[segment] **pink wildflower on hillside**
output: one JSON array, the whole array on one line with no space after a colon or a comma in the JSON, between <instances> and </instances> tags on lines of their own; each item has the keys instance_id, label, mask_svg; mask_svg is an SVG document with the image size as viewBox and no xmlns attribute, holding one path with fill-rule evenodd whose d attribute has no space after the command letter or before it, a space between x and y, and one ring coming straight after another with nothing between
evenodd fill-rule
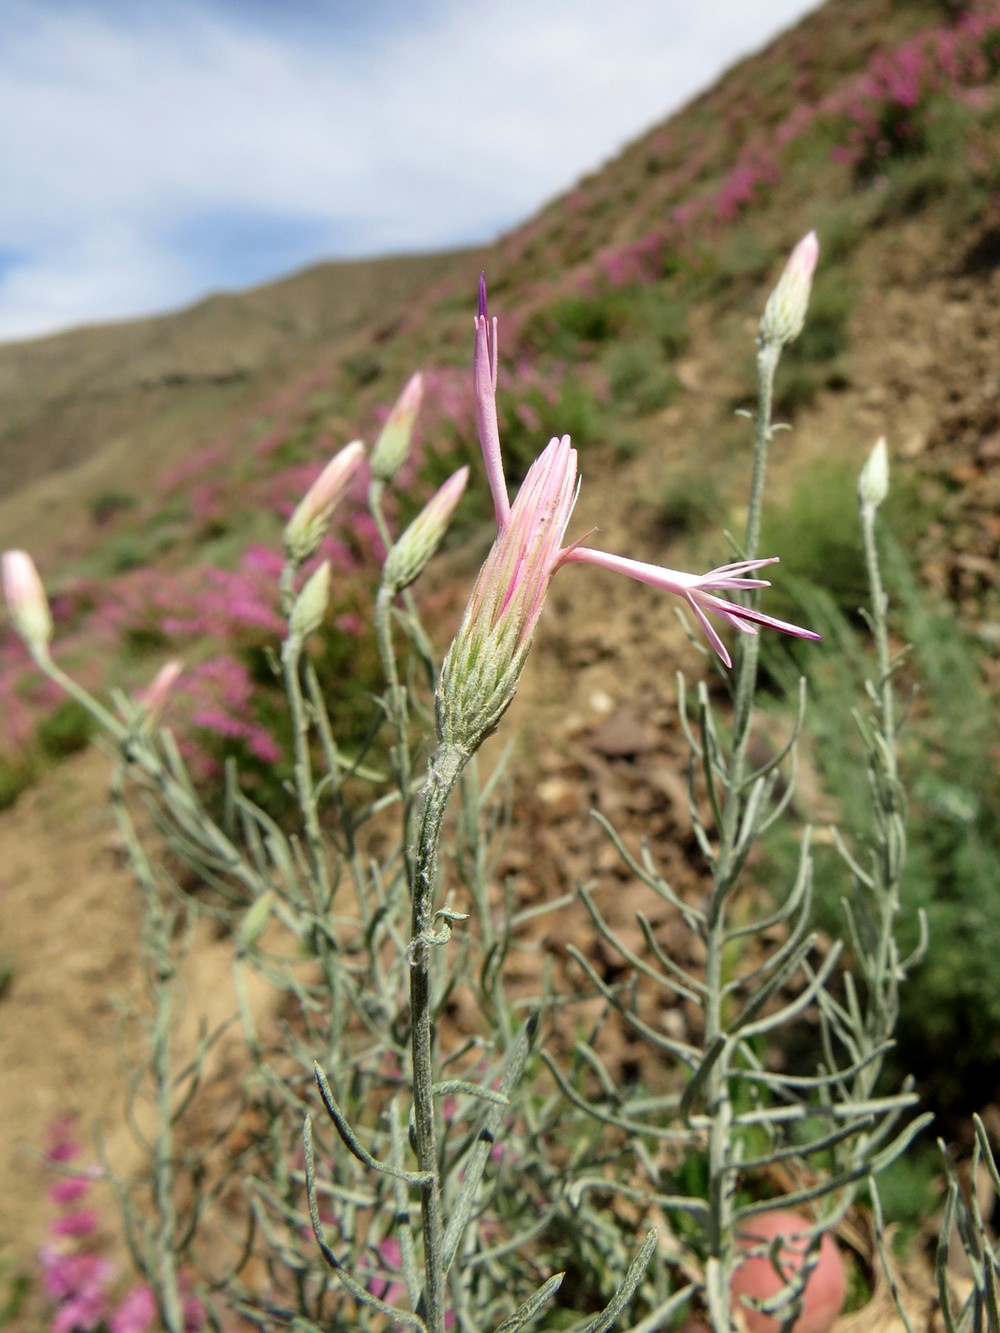
<instances>
[{"instance_id":1,"label":"pink wildflower on hillside","mask_svg":"<svg viewBox=\"0 0 1000 1333\"><path fill-rule=\"evenodd\" d=\"M746 633L757 633L759 625L815 641L820 635L732 602L717 593L768 587L768 581L747 576L778 557L744 561L695 575L593 550L577 543L562 545L577 495L577 456L568 435L552 439L530 468L512 506L509 501L503 469L495 402L497 371L496 321L487 316L485 281L481 277L479 311L475 322L474 385L480 442L493 498L499 534L478 576L460 626L443 666L436 700L440 741L471 754L494 728L512 700L541 614L550 578L561 565L576 562L593 564L673 592L687 601L716 652L728 667L732 660L707 614L715 614Z\"/></svg>"}]
</instances>

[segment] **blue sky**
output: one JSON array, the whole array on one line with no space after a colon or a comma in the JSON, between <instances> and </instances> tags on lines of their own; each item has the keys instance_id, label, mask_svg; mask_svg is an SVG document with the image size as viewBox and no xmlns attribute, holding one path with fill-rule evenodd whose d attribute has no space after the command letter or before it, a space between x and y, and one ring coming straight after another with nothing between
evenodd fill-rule
<instances>
[{"instance_id":1,"label":"blue sky","mask_svg":"<svg viewBox=\"0 0 1000 1333\"><path fill-rule=\"evenodd\" d=\"M253 285L316 261L486 242L523 219L714 80L721 70L814 7L815 0L311 0L1 0L0 19L0 339L29 337L70 326L173 309L214 290Z\"/></svg>"}]
</instances>

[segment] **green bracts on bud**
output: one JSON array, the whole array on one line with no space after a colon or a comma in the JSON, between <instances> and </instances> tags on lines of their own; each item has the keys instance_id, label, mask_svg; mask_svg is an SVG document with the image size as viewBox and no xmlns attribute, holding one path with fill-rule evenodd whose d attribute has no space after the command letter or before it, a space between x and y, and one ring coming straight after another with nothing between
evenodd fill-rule
<instances>
[{"instance_id":1,"label":"green bracts on bud","mask_svg":"<svg viewBox=\"0 0 1000 1333\"><path fill-rule=\"evenodd\" d=\"M386 559L383 572L383 583L395 593L401 592L417 579L442 542L454 511L467 483L469 468L465 466L457 471L436 493L406 529L391 549Z\"/></svg>"},{"instance_id":2,"label":"green bracts on bud","mask_svg":"<svg viewBox=\"0 0 1000 1333\"><path fill-rule=\"evenodd\" d=\"M405 461L410 449L415 421L421 405L423 393L423 377L419 371L410 378L392 409L372 450L370 461L371 475L374 481L387 484L393 480Z\"/></svg>"},{"instance_id":3,"label":"green bracts on bud","mask_svg":"<svg viewBox=\"0 0 1000 1333\"><path fill-rule=\"evenodd\" d=\"M317 630L324 618L329 600L331 569L329 561L324 561L307 580L295 601L290 618L290 635L301 642Z\"/></svg>"},{"instance_id":4,"label":"green bracts on bud","mask_svg":"<svg viewBox=\"0 0 1000 1333\"><path fill-rule=\"evenodd\" d=\"M889 468L887 446L885 437L880 437L871 451L859 476L858 493L861 505L867 509L877 509L883 502L888 494L889 484Z\"/></svg>"},{"instance_id":5,"label":"green bracts on bud","mask_svg":"<svg viewBox=\"0 0 1000 1333\"><path fill-rule=\"evenodd\" d=\"M461 623L443 664L436 693L436 714L439 742L469 756L495 728L513 699L533 639L551 577L564 554L562 543L576 498L576 454L567 435L551 441L529 470L504 525L481 569Z\"/></svg>"},{"instance_id":6,"label":"green bracts on bud","mask_svg":"<svg viewBox=\"0 0 1000 1333\"><path fill-rule=\"evenodd\" d=\"M793 342L800 334L804 325L819 248L816 232L809 232L795 247L776 286L768 299L759 329L759 340L762 345L780 348Z\"/></svg>"}]
</instances>

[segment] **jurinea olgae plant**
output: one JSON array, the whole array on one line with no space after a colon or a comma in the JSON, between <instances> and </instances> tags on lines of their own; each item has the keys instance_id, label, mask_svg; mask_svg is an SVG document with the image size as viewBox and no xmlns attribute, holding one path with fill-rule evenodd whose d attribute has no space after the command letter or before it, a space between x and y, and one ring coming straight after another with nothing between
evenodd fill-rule
<instances>
[{"instance_id":1,"label":"jurinea olgae plant","mask_svg":"<svg viewBox=\"0 0 1000 1333\"><path fill-rule=\"evenodd\" d=\"M341 745L327 705L339 682L320 678L309 645L323 627L333 574L321 554L325 530L366 453L356 440L330 461L287 524L278 597L287 628L276 667L293 724L289 783L300 817L291 828L249 799L232 767L210 815L162 718L183 669L170 661L137 699L116 692L111 709L94 699L52 660L53 627L41 581L27 553L7 552L2 575L13 622L42 670L92 713L117 757L110 792L144 905L145 1064L130 1081L127 1114L148 1147L148 1172L130 1180L106 1171L120 1204L126 1240L164 1328L181 1333L192 1289L213 1329L237 1315L262 1330L468 1330L667 1328L690 1302L716 1333L736 1331L748 1310L732 1294L736 1268L753 1252L753 1220L772 1210L799 1210L803 1260L763 1307L792 1330L825 1237L866 1184L878 1208L874 1178L915 1136L911 1091L884 1089L879 1078L909 960L899 958L892 933L905 857L892 676L874 530L888 471L876 459L862 477L861 506L877 663L859 722L867 747L874 824L857 848L839 840L853 888L847 922L854 971L837 972L841 945L820 951L810 925L810 851L806 832L795 882L765 898L745 881L752 845L790 806L804 698L782 752L762 764L751 757L760 629L816 641L815 632L762 613L759 541L774 378L782 349L801 331L819 246L811 233L796 248L765 309L758 340L759 387L746 533L731 562L700 575L590 548L568 535L578 488L577 455L567 434L543 446L512 501L505 480L497 416L498 330L481 281L472 355L475 417L497 530L443 663L432 646L410 591L442 542L469 475L461 467L397 537L382 502L404 467L423 387L419 374L407 385L370 457L369 507L387 551L375 600L375 636L386 683L364 748ZM701 892L674 890L644 851L601 822L647 898L698 941L704 965L693 972L640 912L644 954L616 934L601 909L599 883L579 887L594 929L621 958L628 984L610 983L580 951L580 996L555 996L545 975L533 1006L508 999L503 976L527 917L566 906L567 899L519 910L495 880L496 839L508 825L502 764L481 784L476 752L500 725L524 672L552 577L565 567L588 564L621 573L681 598L721 662L732 697L731 722L723 727L705 685L680 685L680 721L691 749L690 814L707 873ZM204 1033L194 1056L178 1042L184 966L194 924L206 915L230 931L233 993L245 1073L237 1127L213 1146L196 1137L191 1111L214 1075L217 1032ZM594 1047L598 1029L615 1013L675 1071L670 1095L619 1087ZM816 1025L816 1068L777 1073L765 1059L769 1042L808 1013ZM604 1015L577 1043L571 1065L536 1047L542 1027L573 1021L575 999L598 998ZM649 1023L643 997L652 991L662 1012L683 1001L701 1013L697 1036ZM144 803L161 840L151 848L135 815ZM195 896L177 881L182 869L204 888ZM714 621L739 631L731 652Z\"/></svg>"}]
</instances>

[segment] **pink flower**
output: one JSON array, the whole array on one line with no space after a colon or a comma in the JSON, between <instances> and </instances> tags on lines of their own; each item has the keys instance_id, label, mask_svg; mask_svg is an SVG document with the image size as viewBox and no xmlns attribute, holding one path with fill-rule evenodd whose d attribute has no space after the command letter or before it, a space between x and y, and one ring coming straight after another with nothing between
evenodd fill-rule
<instances>
[{"instance_id":1,"label":"pink flower","mask_svg":"<svg viewBox=\"0 0 1000 1333\"><path fill-rule=\"evenodd\" d=\"M495 404L497 347L495 320L491 325L486 312L485 282L481 278L479 313L476 320L474 385L480 440L495 506L499 534L480 571L458 631L443 666L436 699L439 739L470 755L493 730L513 698L537 626L551 577L562 564L581 562L622 573L685 598L715 651L728 667L732 659L707 614L714 614L746 633L757 633L759 625L813 641L821 637L813 632L763 614L716 594L768 587L768 581L747 576L778 557L736 562L697 576L563 542L577 494L577 456L568 436L552 439L528 471L512 507L509 503L503 471ZM802 277L815 237L806 239L790 263Z\"/></svg>"},{"instance_id":2,"label":"pink flower","mask_svg":"<svg viewBox=\"0 0 1000 1333\"><path fill-rule=\"evenodd\" d=\"M157 1316L156 1302L151 1289L146 1284L131 1289L123 1299L119 1307L109 1319L108 1324L110 1333L147 1333L153 1326Z\"/></svg>"},{"instance_id":3,"label":"pink flower","mask_svg":"<svg viewBox=\"0 0 1000 1333\"><path fill-rule=\"evenodd\" d=\"M756 634L760 625L794 636L819 641L822 635L767 615L716 595L720 591L741 591L771 586L769 580L744 577L758 568L778 562L779 556L739 562L719 567L703 575L695 575L576 546L564 553L561 563L584 561L679 595L686 601L698 620L712 648L728 668L732 666L730 655L706 614L710 612L745 633Z\"/></svg>"},{"instance_id":4,"label":"pink flower","mask_svg":"<svg viewBox=\"0 0 1000 1333\"><path fill-rule=\"evenodd\" d=\"M62 1178L53 1183L48 1190L48 1197L52 1202L62 1206L76 1202L89 1192L93 1182L88 1178L76 1176Z\"/></svg>"},{"instance_id":5,"label":"pink flower","mask_svg":"<svg viewBox=\"0 0 1000 1333\"><path fill-rule=\"evenodd\" d=\"M551 575L566 553L561 545L576 499L576 451L571 448L569 436L552 440L530 469L478 577L460 626L442 668L437 700L439 738L470 755L493 730L512 700L540 616Z\"/></svg>"},{"instance_id":6,"label":"pink flower","mask_svg":"<svg viewBox=\"0 0 1000 1333\"><path fill-rule=\"evenodd\" d=\"M98 1221L96 1210L89 1208L66 1213L53 1221L52 1228L52 1235L78 1237L91 1234L97 1229Z\"/></svg>"}]
</instances>

